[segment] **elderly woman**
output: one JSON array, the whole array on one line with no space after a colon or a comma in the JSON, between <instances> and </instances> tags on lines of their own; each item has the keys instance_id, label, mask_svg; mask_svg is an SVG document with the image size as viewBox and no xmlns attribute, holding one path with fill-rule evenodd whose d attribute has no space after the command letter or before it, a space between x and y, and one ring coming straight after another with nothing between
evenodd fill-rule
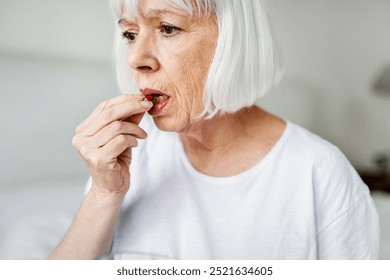
<instances>
[{"instance_id":1,"label":"elderly woman","mask_svg":"<svg viewBox=\"0 0 390 280\"><path fill-rule=\"evenodd\" d=\"M83 123L78 126L73 142L89 169L91 178L83 203L64 239L52 253L50 258L94 259L105 255L117 259L367 259L378 257L378 218L369 191L342 153L331 144L296 125L262 110L255 104L277 81L278 72L275 50L262 0L119 0L112 3L122 37L117 45L118 80L123 92L141 92L137 94L125 94L101 103Z\"/></svg>"}]
</instances>

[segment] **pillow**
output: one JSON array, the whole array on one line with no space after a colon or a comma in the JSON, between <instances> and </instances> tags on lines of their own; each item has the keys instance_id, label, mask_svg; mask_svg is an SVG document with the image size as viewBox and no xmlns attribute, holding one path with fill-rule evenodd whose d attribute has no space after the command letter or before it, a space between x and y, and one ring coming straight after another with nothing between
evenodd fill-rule
<instances>
[{"instance_id":1,"label":"pillow","mask_svg":"<svg viewBox=\"0 0 390 280\"><path fill-rule=\"evenodd\" d=\"M46 259L50 253L61 240L69 227L78 208L83 198L86 179L75 180L51 181L21 186L16 186L10 190L0 189L0 259Z\"/></svg>"}]
</instances>

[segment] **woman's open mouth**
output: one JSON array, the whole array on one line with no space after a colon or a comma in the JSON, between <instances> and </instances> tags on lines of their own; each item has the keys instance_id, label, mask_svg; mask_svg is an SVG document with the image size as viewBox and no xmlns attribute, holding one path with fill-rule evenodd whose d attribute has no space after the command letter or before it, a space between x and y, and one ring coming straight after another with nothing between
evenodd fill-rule
<instances>
[{"instance_id":1,"label":"woman's open mouth","mask_svg":"<svg viewBox=\"0 0 390 280\"><path fill-rule=\"evenodd\" d=\"M169 102L170 98L169 96L159 91L151 89L141 89L141 91L145 96L146 99L152 102L153 102L153 106L148 112L150 115L155 116L161 114L163 110Z\"/></svg>"}]
</instances>

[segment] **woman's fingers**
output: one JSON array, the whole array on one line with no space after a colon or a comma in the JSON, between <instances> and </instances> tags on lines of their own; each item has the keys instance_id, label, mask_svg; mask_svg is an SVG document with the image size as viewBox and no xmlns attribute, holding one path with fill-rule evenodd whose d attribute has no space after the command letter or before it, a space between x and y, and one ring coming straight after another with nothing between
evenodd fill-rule
<instances>
[{"instance_id":1,"label":"woman's fingers","mask_svg":"<svg viewBox=\"0 0 390 280\"><path fill-rule=\"evenodd\" d=\"M117 163L117 158L124 152L129 150L129 148L136 147L138 146L138 142L137 138L133 135L125 134L114 135L105 145L98 146L91 144L89 138L74 136L73 144L83 158L88 164L92 168L101 170L106 169L111 169L111 165Z\"/></svg>"},{"instance_id":2,"label":"woman's fingers","mask_svg":"<svg viewBox=\"0 0 390 280\"><path fill-rule=\"evenodd\" d=\"M144 139L147 137L147 133L136 124L125 121L114 121L105 127L101 129L98 133L94 135L89 137L90 139L90 144L95 147L101 147L105 145L114 138L121 134L126 135L132 135L139 139Z\"/></svg>"},{"instance_id":3,"label":"woman's fingers","mask_svg":"<svg viewBox=\"0 0 390 280\"><path fill-rule=\"evenodd\" d=\"M103 111L93 119L90 122L88 126L84 129L83 133L86 135L93 135L112 122L118 120L126 119L133 115L139 114L145 112L154 105L150 102L150 104L140 104L146 101L141 101L139 102L128 102L116 105L108 108Z\"/></svg>"},{"instance_id":4,"label":"woman's fingers","mask_svg":"<svg viewBox=\"0 0 390 280\"><path fill-rule=\"evenodd\" d=\"M86 120L77 127L76 133L82 133L85 135L93 135L112 122L118 120L129 119L134 115L143 114L153 106L153 103L149 101L143 101L143 95L122 95L108 101L102 102L91 114Z\"/></svg>"},{"instance_id":5,"label":"woman's fingers","mask_svg":"<svg viewBox=\"0 0 390 280\"><path fill-rule=\"evenodd\" d=\"M117 96L109 100L102 101L95 109L85 121L89 121L89 120L94 118L107 108L119 104L124 103L130 100L138 101L142 101L144 98L144 96L140 94L124 94Z\"/></svg>"},{"instance_id":6,"label":"woman's fingers","mask_svg":"<svg viewBox=\"0 0 390 280\"><path fill-rule=\"evenodd\" d=\"M100 148L101 158L107 163L113 162L117 162L117 159L123 152L128 151L128 148L137 147L138 143L137 138L131 135L126 135L120 134L115 137L105 145L104 146ZM130 164L130 162L129 162L125 164Z\"/></svg>"},{"instance_id":7,"label":"woman's fingers","mask_svg":"<svg viewBox=\"0 0 390 280\"><path fill-rule=\"evenodd\" d=\"M136 114L129 117L125 119L124 120L124 121L133 123L138 125L142 119L145 114L145 111L144 113Z\"/></svg>"}]
</instances>

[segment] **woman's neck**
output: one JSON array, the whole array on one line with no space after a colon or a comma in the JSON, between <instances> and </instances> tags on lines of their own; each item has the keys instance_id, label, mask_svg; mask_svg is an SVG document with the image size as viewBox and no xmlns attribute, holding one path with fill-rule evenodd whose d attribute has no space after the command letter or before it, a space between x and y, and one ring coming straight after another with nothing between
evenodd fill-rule
<instances>
[{"instance_id":1,"label":"woman's neck","mask_svg":"<svg viewBox=\"0 0 390 280\"><path fill-rule=\"evenodd\" d=\"M231 176L243 172L259 162L278 140L283 132L285 125L284 121L255 106L250 108L245 108L234 114L227 114L216 117L210 120L202 120L190 126L180 133L180 138L183 144L187 156L194 167L199 171L205 174L213 176Z\"/></svg>"}]
</instances>

